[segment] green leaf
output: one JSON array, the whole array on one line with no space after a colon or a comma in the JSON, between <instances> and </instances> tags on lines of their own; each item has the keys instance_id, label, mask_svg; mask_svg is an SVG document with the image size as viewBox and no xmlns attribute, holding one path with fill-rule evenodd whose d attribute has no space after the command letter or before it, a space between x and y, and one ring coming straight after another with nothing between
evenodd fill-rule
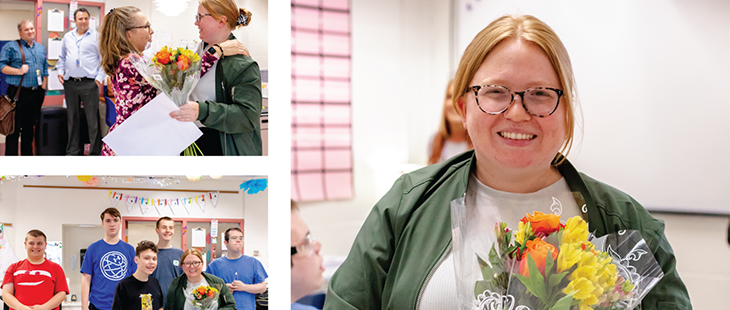
<instances>
[{"instance_id":1,"label":"green leaf","mask_svg":"<svg viewBox=\"0 0 730 310\"><path fill-rule=\"evenodd\" d=\"M553 274L549 276L548 285L551 287L558 285L562 280L568 273L566 270L565 272L564 272L557 274Z\"/></svg>"},{"instance_id":2,"label":"green leaf","mask_svg":"<svg viewBox=\"0 0 730 310\"><path fill-rule=\"evenodd\" d=\"M525 286L527 290L539 299L545 299L547 294L545 286L545 281L536 264L529 252L527 256L528 262L528 268L530 277L526 277L520 274L515 275Z\"/></svg>"},{"instance_id":3,"label":"green leaf","mask_svg":"<svg viewBox=\"0 0 730 310\"><path fill-rule=\"evenodd\" d=\"M569 310L571 305L573 301L573 296L574 292L563 297L556 302L549 310Z\"/></svg>"},{"instance_id":4,"label":"green leaf","mask_svg":"<svg viewBox=\"0 0 730 310\"><path fill-rule=\"evenodd\" d=\"M484 280L489 280L493 279L495 273L493 269L484 261L477 254L477 257L482 275Z\"/></svg>"},{"instance_id":5,"label":"green leaf","mask_svg":"<svg viewBox=\"0 0 730 310\"><path fill-rule=\"evenodd\" d=\"M497 252L494 245L493 244L489 254L489 260L492 266L494 273L500 273L504 271L504 263L502 259L498 253Z\"/></svg>"}]
</instances>

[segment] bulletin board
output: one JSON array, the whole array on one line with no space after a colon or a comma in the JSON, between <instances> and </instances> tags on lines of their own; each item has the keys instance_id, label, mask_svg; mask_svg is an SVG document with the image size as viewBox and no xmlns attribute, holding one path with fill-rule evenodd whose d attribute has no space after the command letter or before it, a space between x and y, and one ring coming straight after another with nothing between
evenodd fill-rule
<instances>
[{"instance_id":1,"label":"bulletin board","mask_svg":"<svg viewBox=\"0 0 730 310\"><path fill-rule=\"evenodd\" d=\"M47 54L49 51L49 36L61 38L69 31L76 28L69 18L73 19L73 13L70 9L71 4L71 0L54 0L50 1L36 0L36 16L35 20L36 32L36 36L35 41L42 44L46 48ZM92 29L98 30L105 12L105 3L82 1L77 1L78 8L86 8L90 14L90 19L93 17L96 21L96 28ZM63 31L48 31L48 13L55 10L62 11L64 23ZM54 105L63 105L64 94L63 90L56 90L47 92L43 106ZM56 64L58 60L57 59L48 59L49 69L49 80L58 76L51 73L52 69Z\"/></svg>"}]
</instances>

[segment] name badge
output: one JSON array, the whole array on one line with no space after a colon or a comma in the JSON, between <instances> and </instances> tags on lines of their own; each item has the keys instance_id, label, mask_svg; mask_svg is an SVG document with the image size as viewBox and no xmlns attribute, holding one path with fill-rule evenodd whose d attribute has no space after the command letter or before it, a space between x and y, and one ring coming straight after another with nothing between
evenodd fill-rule
<instances>
[{"instance_id":1,"label":"name badge","mask_svg":"<svg viewBox=\"0 0 730 310\"><path fill-rule=\"evenodd\" d=\"M42 85L42 78L40 74L40 70L36 70L37 80L39 86Z\"/></svg>"},{"instance_id":2,"label":"name badge","mask_svg":"<svg viewBox=\"0 0 730 310\"><path fill-rule=\"evenodd\" d=\"M80 67L80 61L78 58L76 61L76 66L79 67Z\"/></svg>"}]
</instances>

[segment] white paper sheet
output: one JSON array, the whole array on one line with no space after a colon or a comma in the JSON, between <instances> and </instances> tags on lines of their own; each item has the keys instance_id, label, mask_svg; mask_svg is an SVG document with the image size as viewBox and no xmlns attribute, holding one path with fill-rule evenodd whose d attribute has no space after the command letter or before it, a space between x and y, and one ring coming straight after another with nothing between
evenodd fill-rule
<instances>
[{"instance_id":1,"label":"white paper sheet","mask_svg":"<svg viewBox=\"0 0 730 310\"><path fill-rule=\"evenodd\" d=\"M194 228L192 234L192 247L206 247L206 229L200 228Z\"/></svg>"},{"instance_id":2,"label":"white paper sheet","mask_svg":"<svg viewBox=\"0 0 730 310\"><path fill-rule=\"evenodd\" d=\"M63 265L62 260L62 242L60 241L48 241L45 253L46 255L46 259L47 259L58 264L62 266Z\"/></svg>"},{"instance_id":3,"label":"white paper sheet","mask_svg":"<svg viewBox=\"0 0 730 310\"><path fill-rule=\"evenodd\" d=\"M98 30L96 19L96 16L91 16L89 20L89 28L91 29Z\"/></svg>"},{"instance_id":4,"label":"white paper sheet","mask_svg":"<svg viewBox=\"0 0 730 310\"><path fill-rule=\"evenodd\" d=\"M169 113L178 109L174 103L163 93L161 93L108 134L102 140L118 155L125 155L150 156L154 155L169 156L177 156L187 147L196 141L203 134L193 122L180 122L170 117Z\"/></svg>"},{"instance_id":5,"label":"white paper sheet","mask_svg":"<svg viewBox=\"0 0 730 310\"><path fill-rule=\"evenodd\" d=\"M50 38L49 37L48 42L47 48L48 52L47 55L47 59L59 59L59 56L61 52L62 44L62 40L57 40Z\"/></svg>"},{"instance_id":6,"label":"white paper sheet","mask_svg":"<svg viewBox=\"0 0 730 310\"><path fill-rule=\"evenodd\" d=\"M60 10L53 9L49 9L47 16L48 22L47 31L55 31L64 32L64 11Z\"/></svg>"},{"instance_id":7,"label":"white paper sheet","mask_svg":"<svg viewBox=\"0 0 730 310\"><path fill-rule=\"evenodd\" d=\"M58 71L54 69L55 70L50 70L48 71L49 75L48 77L49 85L48 83L49 90L64 90L63 86L58 79Z\"/></svg>"}]
</instances>

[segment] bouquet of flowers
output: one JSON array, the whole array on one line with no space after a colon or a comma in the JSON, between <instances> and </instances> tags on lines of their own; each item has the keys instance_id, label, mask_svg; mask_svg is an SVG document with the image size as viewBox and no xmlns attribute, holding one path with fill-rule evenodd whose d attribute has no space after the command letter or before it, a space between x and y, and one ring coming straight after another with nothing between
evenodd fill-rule
<instances>
[{"instance_id":1,"label":"bouquet of flowers","mask_svg":"<svg viewBox=\"0 0 730 310\"><path fill-rule=\"evenodd\" d=\"M165 45L149 59L141 57L135 57L129 58L137 70L151 85L164 93L178 106L186 104L191 93L201 76L201 60L202 44L200 44L195 52L187 47L179 47L174 49ZM190 155L194 156L198 154L203 155L195 143L185 150L184 155Z\"/></svg>"},{"instance_id":2,"label":"bouquet of flowers","mask_svg":"<svg viewBox=\"0 0 730 310\"><path fill-rule=\"evenodd\" d=\"M191 304L197 309L206 310L217 309L218 305L217 303L220 292L219 290L211 286L199 286L193 290L191 294L192 296Z\"/></svg>"},{"instance_id":3,"label":"bouquet of flowers","mask_svg":"<svg viewBox=\"0 0 730 310\"><path fill-rule=\"evenodd\" d=\"M633 309L657 282L663 277L663 273L638 231L622 231L599 238L590 235L587 223L578 216L569 219L562 225L559 215L536 212L521 219L515 231L508 229L506 223L497 220L489 214L469 214L477 211L468 211L461 199L452 203L452 222L454 246L454 258L460 309L548 310L575 309L583 310L594 309L608 310L619 309ZM483 234L479 223L485 220L494 224L494 234ZM489 237L483 238L467 238L480 233Z\"/></svg>"}]
</instances>

